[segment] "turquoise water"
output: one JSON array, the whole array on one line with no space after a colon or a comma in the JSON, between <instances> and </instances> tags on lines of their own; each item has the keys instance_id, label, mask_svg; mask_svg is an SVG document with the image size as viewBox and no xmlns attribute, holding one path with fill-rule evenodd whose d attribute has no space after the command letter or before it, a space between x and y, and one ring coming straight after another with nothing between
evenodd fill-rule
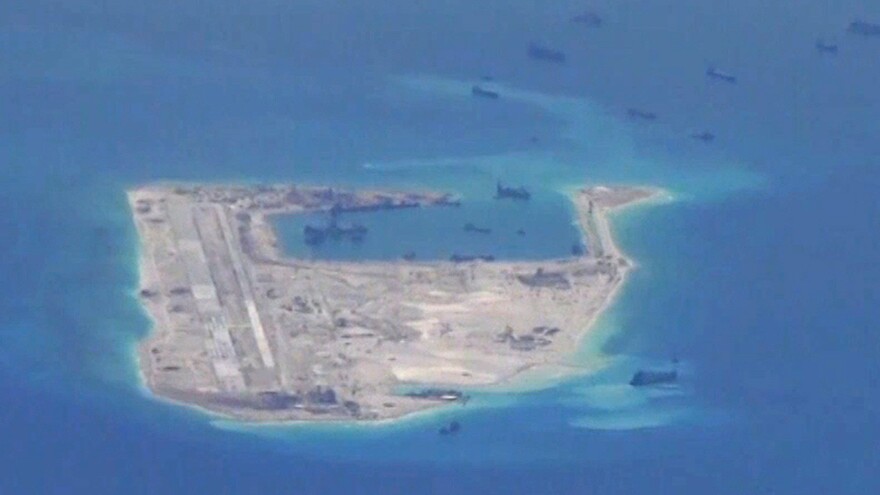
<instances>
[{"instance_id":1,"label":"turquoise water","mask_svg":"<svg viewBox=\"0 0 880 495\"><path fill-rule=\"evenodd\" d=\"M877 327L878 234L880 42L848 36L841 31L853 17L880 20L880 5L866 0L705 2L593 1L607 23L597 31L568 24L567 17L585 7L580 1L384 2L353 1L88 3L36 1L0 4L0 153L2 226L0 308L0 493L787 493L871 493L877 491L880 392ZM410 230L418 252L443 256L451 245L485 242L458 230L465 217L478 216L499 233L493 248L512 257L554 256L567 250L573 226L561 192L581 183L652 184L671 190L675 201L623 212L614 221L621 246L639 263L621 296L570 365L599 370L520 394L480 392L470 405L389 425L245 428L153 400L141 390L132 350L150 327L135 298L137 243L124 198L126 186L160 180L330 183L339 186L443 189L463 195L468 206L435 219L445 235L420 233L419 212L374 227ZM682 387L646 392L622 385L637 367L665 363L672 354L682 359ZM530 186L541 196L522 211L486 199L497 180ZM531 39L567 50L568 65L536 65L523 55ZM347 246L319 256L397 257L393 244L364 244L360 253ZM502 97L498 102L471 99L469 86L483 74L493 75ZM740 75L736 86L712 84L702 76L708 63ZM818 36L837 39L842 49L836 57L822 57L812 49ZM659 113L655 123L628 122L624 109L633 106ZM440 439L435 428L452 417L463 422L461 435ZM704 128L719 135L710 146L687 137ZM522 221L526 238L508 235Z\"/></svg>"}]
</instances>

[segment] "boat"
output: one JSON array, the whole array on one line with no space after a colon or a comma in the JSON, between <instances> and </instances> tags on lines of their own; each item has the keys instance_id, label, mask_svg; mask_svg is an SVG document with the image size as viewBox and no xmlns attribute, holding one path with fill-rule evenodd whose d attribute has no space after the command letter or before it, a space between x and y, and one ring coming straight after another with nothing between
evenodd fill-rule
<instances>
[{"instance_id":1,"label":"boat","mask_svg":"<svg viewBox=\"0 0 880 495\"><path fill-rule=\"evenodd\" d=\"M692 134L691 137L696 140L704 142L711 142L715 140L715 135L708 131L703 131L696 133Z\"/></svg>"},{"instance_id":2,"label":"boat","mask_svg":"<svg viewBox=\"0 0 880 495\"><path fill-rule=\"evenodd\" d=\"M474 224L469 222L464 225L463 229L465 232L485 234L491 234L491 229L487 227L479 227Z\"/></svg>"},{"instance_id":3,"label":"boat","mask_svg":"<svg viewBox=\"0 0 880 495\"><path fill-rule=\"evenodd\" d=\"M733 84L737 83L737 77L729 73L724 72L714 67L709 67L706 72L706 74L709 78Z\"/></svg>"},{"instance_id":4,"label":"boat","mask_svg":"<svg viewBox=\"0 0 880 495\"><path fill-rule=\"evenodd\" d=\"M571 22L583 25L587 27L594 28L600 28L603 24L603 19L599 15L594 12L584 12L576 15L571 18Z\"/></svg>"},{"instance_id":5,"label":"boat","mask_svg":"<svg viewBox=\"0 0 880 495\"><path fill-rule=\"evenodd\" d=\"M642 370L640 369L634 374L629 383L632 387L637 387L657 385L673 384L677 382L678 376L677 370Z\"/></svg>"},{"instance_id":6,"label":"boat","mask_svg":"<svg viewBox=\"0 0 880 495\"><path fill-rule=\"evenodd\" d=\"M638 369L631 379L629 384L634 387L675 384L678 379L678 358L673 356L671 368L663 369Z\"/></svg>"},{"instance_id":7,"label":"boat","mask_svg":"<svg viewBox=\"0 0 880 495\"><path fill-rule=\"evenodd\" d=\"M627 116L631 119L637 119L651 121L656 120L658 116L656 113L642 110L634 108L627 108Z\"/></svg>"},{"instance_id":8,"label":"boat","mask_svg":"<svg viewBox=\"0 0 880 495\"><path fill-rule=\"evenodd\" d=\"M452 389L426 388L428 389L416 390L407 392L403 395L412 398L434 400L440 400L449 402L458 401L466 401L467 397L464 393L458 390Z\"/></svg>"},{"instance_id":9,"label":"boat","mask_svg":"<svg viewBox=\"0 0 880 495\"><path fill-rule=\"evenodd\" d=\"M821 53L834 54L838 54L838 45L834 43L828 43L821 39L818 39L815 45L816 50Z\"/></svg>"},{"instance_id":10,"label":"boat","mask_svg":"<svg viewBox=\"0 0 880 495\"><path fill-rule=\"evenodd\" d=\"M490 90L485 89L478 85L474 85L471 90L472 96L477 97L489 99L499 99L500 95L498 92Z\"/></svg>"},{"instance_id":11,"label":"boat","mask_svg":"<svg viewBox=\"0 0 880 495\"><path fill-rule=\"evenodd\" d=\"M446 425L442 426L438 431L439 434L445 436L457 434L461 431L461 424L457 421L453 421Z\"/></svg>"},{"instance_id":12,"label":"boat","mask_svg":"<svg viewBox=\"0 0 880 495\"><path fill-rule=\"evenodd\" d=\"M330 240L336 241L346 239L356 243L362 242L368 231L367 227L360 224L354 224L346 226L341 226L338 222L338 218L339 210L335 206L331 211L331 215L329 224L325 226L306 225L303 230L304 238L306 244L312 246L323 244L325 241Z\"/></svg>"},{"instance_id":13,"label":"boat","mask_svg":"<svg viewBox=\"0 0 880 495\"><path fill-rule=\"evenodd\" d=\"M529 57L533 59L558 63L564 63L566 60L566 56L564 52L534 43L530 43L527 52Z\"/></svg>"},{"instance_id":14,"label":"boat","mask_svg":"<svg viewBox=\"0 0 880 495\"><path fill-rule=\"evenodd\" d=\"M512 187L504 186L499 180L496 184L496 190L495 199L511 199L519 201L526 201L530 200L531 196L530 192L524 186L516 187Z\"/></svg>"},{"instance_id":15,"label":"boat","mask_svg":"<svg viewBox=\"0 0 880 495\"><path fill-rule=\"evenodd\" d=\"M867 22L859 20L855 20L848 25L847 33L870 37L880 36L880 24Z\"/></svg>"},{"instance_id":16,"label":"boat","mask_svg":"<svg viewBox=\"0 0 880 495\"><path fill-rule=\"evenodd\" d=\"M368 230L365 226L358 224L343 227L332 223L331 225L324 227L308 225L304 227L304 235L306 244L311 245L317 245L321 244L327 240L338 240L347 239L353 242L362 242Z\"/></svg>"}]
</instances>

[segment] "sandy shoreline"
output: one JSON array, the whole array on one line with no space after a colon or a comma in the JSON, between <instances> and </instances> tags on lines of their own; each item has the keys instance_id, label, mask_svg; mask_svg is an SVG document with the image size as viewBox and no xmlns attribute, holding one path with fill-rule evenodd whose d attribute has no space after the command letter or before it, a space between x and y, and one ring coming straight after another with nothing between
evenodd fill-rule
<instances>
[{"instance_id":1,"label":"sandy shoreline","mask_svg":"<svg viewBox=\"0 0 880 495\"><path fill-rule=\"evenodd\" d=\"M607 310L616 300L625 284L629 273L638 266L635 260L629 257L619 246L612 230L612 216L623 213L624 211L665 202L672 200L672 196L667 190L645 186L639 186L639 188L650 193L641 198L600 211L596 216L596 222L601 225L600 229L602 233L600 235L604 240L606 250L613 256L627 261L627 265L622 271L622 281L611 291L600 309L590 321L580 340L589 335L589 330L593 328L600 318L605 314ZM578 211L579 216L585 215L581 207ZM585 220L581 218L580 223L585 225ZM573 201L577 202L575 195ZM586 229L583 233L586 237ZM590 242L587 238L585 242ZM579 340L578 348L581 342Z\"/></svg>"},{"instance_id":2,"label":"sandy shoreline","mask_svg":"<svg viewBox=\"0 0 880 495\"><path fill-rule=\"evenodd\" d=\"M407 397L393 392L401 384L441 387L457 392L472 387L487 390L512 386L520 376L537 374L543 368L559 368L613 302L633 265L613 240L609 217L611 212L658 197L658 189L592 187L571 195L591 255L569 259L526 262L327 263L283 259L268 216L327 208L326 190L261 190L246 186L176 186L140 186L127 193L142 244L139 253L140 296L154 327L138 348L138 362L145 388L154 397L224 418L270 424L327 421L383 422L450 404L437 396ZM450 201L447 194L367 192L341 193L352 209ZM281 292L293 294L302 314L272 300ZM524 328L499 327L505 321L525 324ZM292 201L278 207L280 195ZM329 319L312 313L338 315ZM297 327L287 335L280 329Z\"/></svg>"}]
</instances>

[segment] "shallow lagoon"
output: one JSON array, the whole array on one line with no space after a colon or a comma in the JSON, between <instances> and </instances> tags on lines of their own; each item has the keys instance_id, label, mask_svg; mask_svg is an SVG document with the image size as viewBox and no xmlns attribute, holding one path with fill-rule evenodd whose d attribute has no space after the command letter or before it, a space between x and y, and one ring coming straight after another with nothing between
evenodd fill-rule
<instances>
[{"instance_id":1,"label":"shallow lagoon","mask_svg":"<svg viewBox=\"0 0 880 495\"><path fill-rule=\"evenodd\" d=\"M438 207L347 213L338 216L340 224L358 224L366 226L370 231L360 243L349 240L326 241L321 245L309 246L304 242L303 227L307 225L326 225L329 221L329 214L289 215L275 218L275 222L286 251L296 257L312 259L337 260L396 260L411 252L415 254L417 260L447 260L452 254L475 255L492 255L499 260L528 260L557 258L571 256L573 246L582 244L581 235L573 216L573 208L565 196L547 191L526 202L490 199L464 202L460 207ZM465 231L464 226L469 223L479 228L491 229L488 233Z\"/></svg>"}]
</instances>

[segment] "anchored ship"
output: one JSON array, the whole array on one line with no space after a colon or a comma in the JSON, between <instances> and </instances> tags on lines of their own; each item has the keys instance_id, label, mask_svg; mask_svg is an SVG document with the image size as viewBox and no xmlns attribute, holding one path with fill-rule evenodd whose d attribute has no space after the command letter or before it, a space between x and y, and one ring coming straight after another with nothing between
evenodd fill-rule
<instances>
[{"instance_id":1,"label":"anchored ship","mask_svg":"<svg viewBox=\"0 0 880 495\"><path fill-rule=\"evenodd\" d=\"M499 180L496 184L496 190L495 199L511 199L519 201L526 201L530 200L531 196L530 192L524 186L516 187L510 187L504 186Z\"/></svg>"},{"instance_id":2,"label":"anchored ship","mask_svg":"<svg viewBox=\"0 0 880 495\"><path fill-rule=\"evenodd\" d=\"M463 229L465 232L485 234L491 234L491 228L485 227L480 227L474 224L469 222L464 225Z\"/></svg>"},{"instance_id":3,"label":"anchored ship","mask_svg":"<svg viewBox=\"0 0 880 495\"><path fill-rule=\"evenodd\" d=\"M340 226L334 223L325 227L308 225L303 229L306 244L311 245L319 245L328 240L338 240L347 239L353 242L362 242L368 230L364 225L356 224L349 226Z\"/></svg>"},{"instance_id":4,"label":"anchored ship","mask_svg":"<svg viewBox=\"0 0 880 495\"><path fill-rule=\"evenodd\" d=\"M461 431L461 424L457 421L451 421L448 425L442 426L438 431L439 434L445 436L457 434Z\"/></svg>"},{"instance_id":5,"label":"anchored ship","mask_svg":"<svg viewBox=\"0 0 880 495\"><path fill-rule=\"evenodd\" d=\"M351 240L353 242L362 242L368 231L368 228L359 224L354 224L346 226L339 225L338 216L340 209L337 205L330 212L330 221L328 225L324 226L320 226L306 225L303 230L306 245L313 246L323 244L326 240L331 240L335 241L345 239Z\"/></svg>"},{"instance_id":6,"label":"anchored ship","mask_svg":"<svg viewBox=\"0 0 880 495\"><path fill-rule=\"evenodd\" d=\"M586 12L576 15L571 18L571 22L583 25L587 27L593 28L597 28L603 26L603 19L599 15L594 12Z\"/></svg>"},{"instance_id":7,"label":"anchored ship","mask_svg":"<svg viewBox=\"0 0 880 495\"><path fill-rule=\"evenodd\" d=\"M498 92L490 90L485 89L478 85L473 85L471 92L473 96L482 98L491 99L497 99L501 96Z\"/></svg>"},{"instance_id":8,"label":"anchored ship","mask_svg":"<svg viewBox=\"0 0 880 495\"><path fill-rule=\"evenodd\" d=\"M646 370L638 370L633 376L629 383L633 387L668 384L676 383L679 374L674 370L668 371Z\"/></svg>"},{"instance_id":9,"label":"anchored ship","mask_svg":"<svg viewBox=\"0 0 880 495\"><path fill-rule=\"evenodd\" d=\"M737 77L729 73L724 72L714 67L709 67L706 72L706 74L709 78L733 84L737 83Z\"/></svg>"},{"instance_id":10,"label":"anchored ship","mask_svg":"<svg viewBox=\"0 0 880 495\"><path fill-rule=\"evenodd\" d=\"M854 34L871 37L874 36L880 36L880 24L867 22L859 20L854 20L848 27L847 32Z\"/></svg>"},{"instance_id":11,"label":"anchored ship","mask_svg":"<svg viewBox=\"0 0 880 495\"><path fill-rule=\"evenodd\" d=\"M657 114L653 112L646 111L634 108L628 108L627 111L627 116L632 119L638 119L643 120L652 121L657 119Z\"/></svg>"},{"instance_id":12,"label":"anchored ship","mask_svg":"<svg viewBox=\"0 0 880 495\"><path fill-rule=\"evenodd\" d=\"M533 59L558 63L564 63L566 60L566 56L564 52L554 49L539 45L535 43L531 43L528 47L528 56Z\"/></svg>"},{"instance_id":13,"label":"anchored ship","mask_svg":"<svg viewBox=\"0 0 880 495\"><path fill-rule=\"evenodd\" d=\"M711 142L715 140L715 135L708 131L703 131L696 133L692 134L691 137L696 140L704 142Z\"/></svg>"},{"instance_id":14,"label":"anchored ship","mask_svg":"<svg viewBox=\"0 0 880 495\"><path fill-rule=\"evenodd\" d=\"M678 360L673 357L672 364L672 369L638 369L629 382L631 386L636 387L658 385L665 385L677 383L678 378L678 369L677 371Z\"/></svg>"},{"instance_id":15,"label":"anchored ship","mask_svg":"<svg viewBox=\"0 0 880 495\"><path fill-rule=\"evenodd\" d=\"M829 43L819 38L815 44L816 50L821 53L834 54L838 54L838 45L835 43Z\"/></svg>"}]
</instances>

